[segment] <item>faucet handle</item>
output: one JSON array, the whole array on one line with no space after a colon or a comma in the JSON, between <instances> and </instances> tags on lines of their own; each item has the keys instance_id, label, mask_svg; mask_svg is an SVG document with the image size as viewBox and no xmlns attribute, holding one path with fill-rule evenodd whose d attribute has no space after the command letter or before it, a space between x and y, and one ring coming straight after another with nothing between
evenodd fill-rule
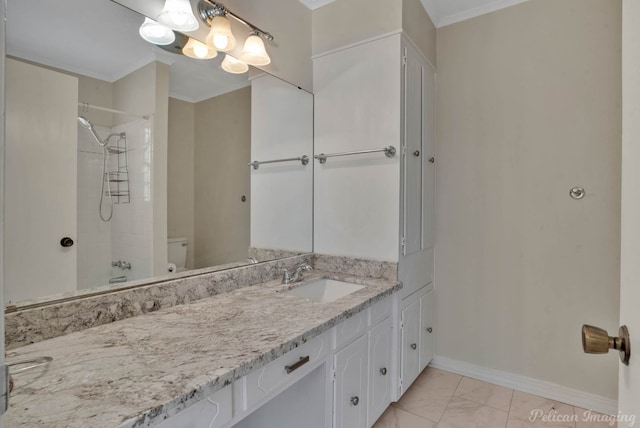
<instances>
[{"instance_id":1,"label":"faucet handle","mask_svg":"<svg viewBox=\"0 0 640 428\"><path fill-rule=\"evenodd\" d=\"M280 270L283 274L282 284L287 284L289 283L291 278L290 276L290 272L285 268L280 268Z\"/></svg>"}]
</instances>

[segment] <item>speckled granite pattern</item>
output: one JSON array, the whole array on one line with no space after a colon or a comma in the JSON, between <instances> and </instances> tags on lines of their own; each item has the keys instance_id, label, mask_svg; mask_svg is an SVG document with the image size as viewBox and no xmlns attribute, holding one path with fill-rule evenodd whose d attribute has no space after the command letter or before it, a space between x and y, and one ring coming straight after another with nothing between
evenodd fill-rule
<instances>
[{"instance_id":1,"label":"speckled granite pattern","mask_svg":"<svg viewBox=\"0 0 640 428\"><path fill-rule=\"evenodd\" d=\"M321 270L354 275L391 280L397 280L397 263L393 262L381 261L350 257L328 255L322 254L314 254L314 268Z\"/></svg>"},{"instance_id":2,"label":"speckled granite pattern","mask_svg":"<svg viewBox=\"0 0 640 428\"><path fill-rule=\"evenodd\" d=\"M101 325L178 305L192 302L218 294L270 280L282 276L278 268L282 266L291 269L303 262L312 263L312 254L296 257L182 278L168 278L163 282L112 292L103 295L83 297L84 298L28 309L24 309L5 315L5 345L10 349L78 331L95 326Z\"/></svg>"},{"instance_id":3,"label":"speckled granite pattern","mask_svg":"<svg viewBox=\"0 0 640 428\"><path fill-rule=\"evenodd\" d=\"M249 247L248 253L249 257L253 257L259 261L264 261L285 258L296 256L302 253L299 251L294 251L277 249L267 248Z\"/></svg>"},{"instance_id":4,"label":"speckled granite pattern","mask_svg":"<svg viewBox=\"0 0 640 428\"><path fill-rule=\"evenodd\" d=\"M395 281L362 278L312 271L305 280L326 276L367 285L363 289L330 303L318 303L281 293L288 288L277 280L209 297L190 304L181 305L62 336L23 347L9 352L7 362L44 355L54 357L46 370L21 373L15 376L16 385L5 421L6 427L137 427L150 426L197 402L204 397L287 352L399 289L401 285Z\"/></svg>"}]
</instances>

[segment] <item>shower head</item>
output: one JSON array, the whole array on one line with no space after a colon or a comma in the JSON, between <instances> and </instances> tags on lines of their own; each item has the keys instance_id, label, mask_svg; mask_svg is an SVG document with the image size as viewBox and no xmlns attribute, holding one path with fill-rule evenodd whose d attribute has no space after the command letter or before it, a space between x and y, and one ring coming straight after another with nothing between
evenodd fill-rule
<instances>
[{"instance_id":1,"label":"shower head","mask_svg":"<svg viewBox=\"0 0 640 428\"><path fill-rule=\"evenodd\" d=\"M90 130L93 129L93 126L89 120L82 116L78 116L78 118L77 119L79 124L85 128Z\"/></svg>"},{"instance_id":2,"label":"shower head","mask_svg":"<svg viewBox=\"0 0 640 428\"><path fill-rule=\"evenodd\" d=\"M92 124L89 120L82 116L78 116L77 120L80 125L90 131L90 132L98 144L99 146L104 147L107 143L101 139L97 134Z\"/></svg>"}]
</instances>

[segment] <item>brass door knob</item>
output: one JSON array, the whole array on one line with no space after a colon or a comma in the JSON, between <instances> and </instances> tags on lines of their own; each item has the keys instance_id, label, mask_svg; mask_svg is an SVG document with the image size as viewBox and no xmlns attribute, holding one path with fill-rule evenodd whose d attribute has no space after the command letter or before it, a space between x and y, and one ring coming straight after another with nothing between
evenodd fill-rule
<instances>
[{"instance_id":1,"label":"brass door knob","mask_svg":"<svg viewBox=\"0 0 640 428\"><path fill-rule=\"evenodd\" d=\"M606 330L596 327L588 325L583 325L582 330L582 345L585 353L596 354L608 353L609 349L614 349L620 352L620 359L625 365L629 365L630 355L630 343L628 330L626 326L621 326L619 330L619 337L613 337L609 336Z\"/></svg>"}]
</instances>

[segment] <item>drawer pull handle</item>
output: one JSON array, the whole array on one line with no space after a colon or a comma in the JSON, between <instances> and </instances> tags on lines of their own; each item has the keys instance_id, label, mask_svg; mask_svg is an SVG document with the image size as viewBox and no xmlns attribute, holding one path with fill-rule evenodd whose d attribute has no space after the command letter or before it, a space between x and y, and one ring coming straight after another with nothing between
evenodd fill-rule
<instances>
[{"instance_id":1,"label":"drawer pull handle","mask_svg":"<svg viewBox=\"0 0 640 428\"><path fill-rule=\"evenodd\" d=\"M410 345L411 349L415 350L417 349L417 345L418 344L414 343Z\"/></svg>"},{"instance_id":2,"label":"drawer pull handle","mask_svg":"<svg viewBox=\"0 0 640 428\"><path fill-rule=\"evenodd\" d=\"M384 367L380 369L380 373L383 377L384 376L387 374L387 369Z\"/></svg>"},{"instance_id":3,"label":"drawer pull handle","mask_svg":"<svg viewBox=\"0 0 640 428\"><path fill-rule=\"evenodd\" d=\"M428 333L432 333L433 332L433 328L432 327L428 327L427 330Z\"/></svg>"},{"instance_id":4,"label":"drawer pull handle","mask_svg":"<svg viewBox=\"0 0 640 428\"><path fill-rule=\"evenodd\" d=\"M350 400L353 406L357 406L359 403L359 397L357 396L352 396Z\"/></svg>"},{"instance_id":5,"label":"drawer pull handle","mask_svg":"<svg viewBox=\"0 0 640 428\"><path fill-rule=\"evenodd\" d=\"M308 356L304 356L306 357L300 357L299 361L291 365L289 365L285 366L285 370L287 374L289 374L297 369L310 361L310 357Z\"/></svg>"}]
</instances>

